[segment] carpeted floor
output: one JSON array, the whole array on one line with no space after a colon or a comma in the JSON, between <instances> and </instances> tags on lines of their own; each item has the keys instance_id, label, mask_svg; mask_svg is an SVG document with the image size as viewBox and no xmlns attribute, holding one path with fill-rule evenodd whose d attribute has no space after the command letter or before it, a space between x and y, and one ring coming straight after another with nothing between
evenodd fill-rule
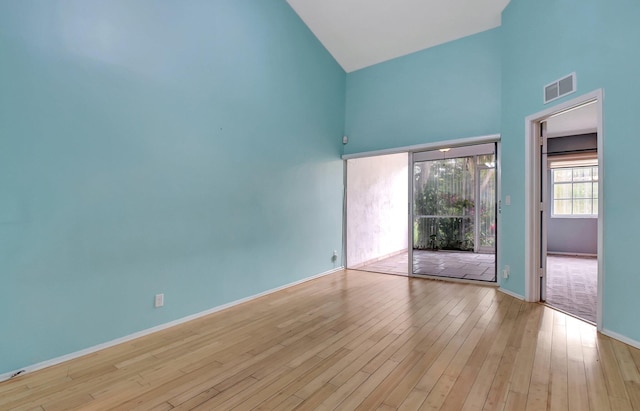
<instances>
[{"instance_id":1,"label":"carpeted floor","mask_svg":"<svg viewBox=\"0 0 640 411\"><path fill-rule=\"evenodd\" d=\"M597 278L597 259L592 257L583 257L552 255L547 256L547 286L546 303L552 306L593 323L596 321Z\"/></svg>"}]
</instances>

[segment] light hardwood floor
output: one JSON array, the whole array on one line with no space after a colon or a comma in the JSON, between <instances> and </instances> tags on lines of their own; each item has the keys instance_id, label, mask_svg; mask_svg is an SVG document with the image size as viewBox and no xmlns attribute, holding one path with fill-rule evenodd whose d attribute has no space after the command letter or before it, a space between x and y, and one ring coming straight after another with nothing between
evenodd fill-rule
<instances>
[{"instance_id":1,"label":"light hardwood floor","mask_svg":"<svg viewBox=\"0 0 640 411\"><path fill-rule=\"evenodd\" d=\"M345 271L317 279L179 326L0 384L0 410L70 410L74 409L157 410L395 410L640 410L640 351L596 333L594 327L539 304L524 303L489 287L382 275L355 271Z\"/></svg>"}]
</instances>

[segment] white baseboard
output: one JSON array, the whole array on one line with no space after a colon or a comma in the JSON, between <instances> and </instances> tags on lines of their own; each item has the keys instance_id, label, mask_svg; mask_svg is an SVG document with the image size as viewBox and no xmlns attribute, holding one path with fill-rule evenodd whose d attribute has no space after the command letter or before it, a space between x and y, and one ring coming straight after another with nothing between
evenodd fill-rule
<instances>
[{"instance_id":1,"label":"white baseboard","mask_svg":"<svg viewBox=\"0 0 640 411\"><path fill-rule=\"evenodd\" d=\"M504 288L500 287L498 290L499 291L510 296L523 301L525 300L524 296L521 295L513 292Z\"/></svg>"},{"instance_id":2,"label":"white baseboard","mask_svg":"<svg viewBox=\"0 0 640 411\"><path fill-rule=\"evenodd\" d=\"M611 331L607 329L602 329L600 332L605 335L620 341L635 348L640 349L640 342L629 338L618 333Z\"/></svg>"},{"instance_id":3,"label":"white baseboard","mask_svg":"<svg viewBox=\"0 0 640 411\"><path fill-rule=\"evenodd\" d=\"M172 321L156 326L122 337L78 351L48 360L35 364L23 367L6 373L0 374L0 382L10 379L17 374L22 375L90 354L119 344L151 334L222 310L283 290L317 278L325 276L343 270L345 267L339 267L310 277L309 277L241 299Z\"/></svg>"}]
</instances>

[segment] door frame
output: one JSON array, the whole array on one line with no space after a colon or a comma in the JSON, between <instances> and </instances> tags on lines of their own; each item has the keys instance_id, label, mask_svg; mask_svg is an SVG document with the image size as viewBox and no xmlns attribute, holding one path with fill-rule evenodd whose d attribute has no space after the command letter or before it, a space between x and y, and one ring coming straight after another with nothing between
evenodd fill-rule
<instances>
[{"instance_id":1,"label":"door frame","mask_svg":"<svg viewBox=\"0 0 640 411\"><path fill-rule=\"evenodd\" d=\"M497 226L498 204L499 198L497 195L498 190L497 189L498 176L497 159L498 155L497 150L497 143L494 150L494 157L496 160L493 168L482 165L476 164L475 180L475 190L476 204L479 201L481 192L480 187L481 182L480 177L482 170L494 170L494 211L496 228L494 232L494 245L493 249L494 253L497 253ZM480 230L480 225L481 213L475 213L474 242L474 253L487 253L487 247L480 246L480 239L481 235Z\"/></svg>"},{"instance_id":2,"label":"door frame","mask_svg":"<svg viewBox=\"0 0 640 411\"><path fill-rule=\"evenodd\" d=\"M501 187L501 134L486 135L453 139L378 150L360 152L342 155L343 165L343 211L342 215L343 229L342 266L348 267L346 230L347 220L347 175L348 171L347 160L391 154L408 153L408 180L409 188L407 201L408 213L408 276L413 276L412 220L413 210L413 182L412 178L413 158L413 153L417 152L450 148L489 143L496 143L496 205L497 209L496 218L496 250L495 259L497 268L501 251L500 241ZM497 285L500 286L502 276L497 275Z\"/></svg>"},{"instance_id":3,"label":"door frame","mask_svg":"<svg viewBox=\"0 0 640 411\"><path fill-rule=\"evenodd\" d=\"M597 152L599 172L598 199L597 248L597 259L598 271L596 319L597 330L602 330L602 310L604 275L604 221L605 217L603 189L604 172L603 121L603 106L604 92L602 88L593 91L559 104L553 106L525 118L525 217L526 221L525 230L525 300L531 302L538 302L541 298L539 264L541 257L541 249L542 227L538 222L541 207L546 212L545 205L540 202L540 191L542 175L541 156L539 147L540 123L552 116L596 100L597 124Z\"/></svg>"}]
</instances>

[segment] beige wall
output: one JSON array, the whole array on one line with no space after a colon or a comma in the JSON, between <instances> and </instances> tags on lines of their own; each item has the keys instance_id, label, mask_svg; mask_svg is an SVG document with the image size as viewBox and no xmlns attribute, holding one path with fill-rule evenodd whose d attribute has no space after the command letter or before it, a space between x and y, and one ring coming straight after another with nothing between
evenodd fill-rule
<instances>
[{"instance_id":1,"label":"beige wall","mask_svg":"<svg viewBox=\"0 0 640 411\"><path fill-rule=\"evenodd\" d=\"M408 238L408 154L397 154L348 160L347 165L347 266L351 268L372 260L407 249Z\"/></svg>"}]
</instances>

